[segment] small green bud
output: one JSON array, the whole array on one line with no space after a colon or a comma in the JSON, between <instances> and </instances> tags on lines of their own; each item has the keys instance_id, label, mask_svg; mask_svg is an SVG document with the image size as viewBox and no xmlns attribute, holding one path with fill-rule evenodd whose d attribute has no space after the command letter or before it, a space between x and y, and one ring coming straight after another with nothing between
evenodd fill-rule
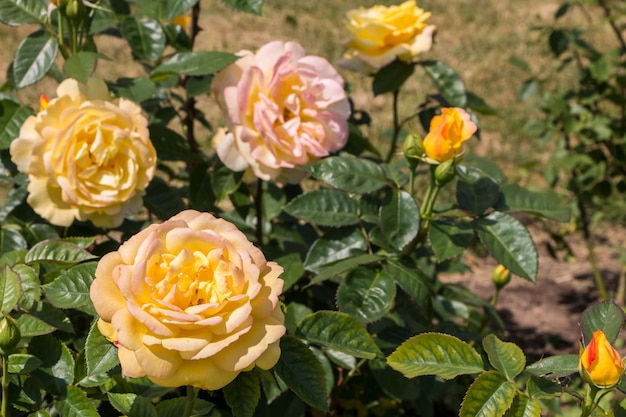
<instances>
[{"instance_id":1,"label":"small green bud","mask_svg":"<svg viewBox=\"0 0 626 417\"><path fill-rule=\"evenodd\" d=\"M498 289L500 289L507 285L510 281L511 277L510 271L502 265L498 265L494 270L492 274L492 280Z\"/></svg>"},{"instance_id":2,"label":"small green bud","mask_svg":"<svg viewBox=\"0 0 626 417\"><path fill-rule=\"evenodd\" d=\"M403 150L404 156L408 159L421 159L424 153L422 142L422 138L417 134L412 132L407 135L403 145Z\"/></svg>"},{"instance_id":3,"label":"small green bud","mask_svg":"<svg viewBox=\"0 0 626 417\"><path fill-rule=\"evenodd\" d=\"M12 317L7 315L8 316L3 316L0 320L0 348L4 351L11 349L17 345L21 339L21 333L17 323Z\"/></svg>"},{"instance_id":4,"label":"small green bud","mask_svg":"<svg viewBox=\"0 0 626 417\"><path fill-rule=\"evenodd\" d=\"M69 0L66 6L65 11L66 16L70 19L79 20L83 19L86 15L86 10L82 0Z\"/></svg>"},{"instance_id":5,"label":"small green bud","mask_svg":"<svg viewBox=\"0 0 626 417\"><path fill-rule=\"evenodd\" d=\"M450 159L436 166L434 175L436 184L441 187L449 182L454 178L455 174L455 159Z\"/></svg>"}]
</instances>

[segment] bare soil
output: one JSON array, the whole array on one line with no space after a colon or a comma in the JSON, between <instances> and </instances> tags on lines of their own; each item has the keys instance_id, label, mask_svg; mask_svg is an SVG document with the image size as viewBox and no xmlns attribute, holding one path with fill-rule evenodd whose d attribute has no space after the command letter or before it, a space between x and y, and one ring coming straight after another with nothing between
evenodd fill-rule
<instances>
[{"instance_id":1,"label":"bare soil","mask_svg":"<svg viewBox=\"0 0 626 417\"><path fill-rule=\"evenodd\" d=\"M578 353L580 336L579 323L582 311L600 299L594 283L592 266L589 260L589 253L580 232L570 234L565 239L572 252L568 257L564 250L558 253L556 258L550 255L547 245L551 243L550 235L537 225L530 224L529 228L539 252L539 268L536 284L514 276L511 281L500 293L496 307L506 326L504 339L518 344L531 360L555 354ZM624 247L626 236L622 228L606 225L597 227L594 231L594 252L608 291L613 298L617 294L622 266L619 262L620 249ZM489 257L481 258L468 253L466 261L471 267L471 272L443 277L442 281L463 283L471 290L489 300L495 290L490 276L497 263Z\"/></svg>"}]
</instances>

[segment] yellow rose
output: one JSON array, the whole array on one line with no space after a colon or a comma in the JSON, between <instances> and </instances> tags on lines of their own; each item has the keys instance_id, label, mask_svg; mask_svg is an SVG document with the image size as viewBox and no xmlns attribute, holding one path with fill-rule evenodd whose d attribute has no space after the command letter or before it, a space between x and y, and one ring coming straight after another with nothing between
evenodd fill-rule
<instances>
[{"instance_id":1,"label":"yellow rose","mask_svg":"<svg viewBox=\"0 0 626 417\"><path fill-rule=\"evenodd\" d=\"M470 116L466 111L460 108L443 108L441 115L434 116L431 121L429 132L423 141L423 147L427 158L435 163L440 163L452 159L461 153L463 142L469 139L476 132L477 128L476 124L471 121Z\"/></svg>"},{"instance_id":2,"label":"yellow rose","mask_svg":"<svg viewBox=\"0 0 626 417\"><path fill-rule=\"evenodd\" d=\"M273 368L280 356L279 339L285 333L284 318L278 299L284 282L279 278L282 268L274 262L267 262L263 254L232 223L189 209L159 225L154 224L132 237L115 252L108 253L100 260L90 292L96 310L100 317L98 325L103 335L116 344L123 373L130 377L146 376L155 383L164 386L192 385L210 390L220 389L232 381L240 372L250 370L255 366L265 369Z\"/></svg>"},{"instance_id":3,"label":"yellow rose","mask_svg":"<svg viewBox=\"0 0 626 417\"><path fill-rule=\"evenodd\" d=\"M113 101L105 84L101 79L93 79L85 86L72 79L67 79L58 86L56 99L41 98L41 111L35 116L31 116L23 123L18 137L11 143L10 150L12 160L21 172L29 174L28 202L37 213L55 225L68 226L76 219L90 222L99 227L111 228L120 225L126 216L134 214L140 210L145 189L155 173L156 153L149 139L147 121L137 103L121 98Z\"/></svg>"},{"instance_id":4,"label":"yellow rose","mask_svg":"<svg viewBox=\"0 0 626 417\"><path fill-rule=\"evenodd\" d=\"M624 373L624 364L619 353L610 343L602 331L598 330L593 333L592 339L584 350L580 353L579 372L584 380L600 388L607 388L616 385L621 379Z\"/></svg>"},{"instance_id":5,"label":"yellow rose","mask_svg":"<svg viewBox=\"0 0 626 417\"><path fill-rule=\"evenodd\" d=\"M339 65L349 69L365 73L375 72L397 58L406 62L412 62L420 54L431 49L435 25L428 25L427 21L431 14L418 7L415 0L410 0L401 4L388 7L379 5L369 8L362 8L347 12L348 26L352 36L346 44L347 50Z\"/></svg>"}]
</instances>

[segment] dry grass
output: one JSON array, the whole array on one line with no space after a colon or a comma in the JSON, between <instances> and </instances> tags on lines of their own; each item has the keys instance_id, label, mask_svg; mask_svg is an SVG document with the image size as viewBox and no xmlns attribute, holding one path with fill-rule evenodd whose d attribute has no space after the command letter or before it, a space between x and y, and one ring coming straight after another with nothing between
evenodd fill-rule
<instances>
[{"instance_id":1,"label":"dry grass","mask_svg":"<svg viewBox=\"0 0 626 417\"><path fill-rule=\"evenodd\" d=\"M522 126L540 115L533 104L516 102L516 91L524 79L530 75L509 62L512 57L518 57L528 61L533 71L537 73L553 67L544 39L538 39L539 33L529 31L531 26L550 23L559 2L540 0L453 0L446 1L424 0L417 2L422 8L432 11L431 22L438 26L436 42L432 51L425 55L425 59L438 59L448 64L460 74L469 90L485 98L490 105L498 110L499 116L481 117L482 141L471 144L475 152L498 159L501 165L519 167L535 159L536 149L531 138L524 133ZM346 11L361 6L367 7L380 2L351 0L320 0L313 2L303 2L299 0L267 0L264 16L260 17L232 11L216 0L201 0L202 8L201 25L203 30L198 38L196 49L234 51L242 49L255 49L273 39L299 41L310 54L322 55L334 63L342 56L341 42L348 36L344 21ZM369 78L340 69L341 73L350 84L356 107L370 112L374 121L367 135L386 152L391 124L391 96L372 97ZM142 74L142 68L131 61L128 46L110 37L103 37L96 40L102 51L115 59L113 63L101 62L97 72L108 79ZM434 91L429 80L420 69L403 87L400 103L401 118L410 115L427 94ZM0 25L0 40L6 45L0 52L0 83L4 75L18 42L35 27L10 28ZM40 93L54 94L54 83L48 79L17 93L20 99L35 106ZM210 98L200 98L200 104L216 125L220 125L220 116ZM529 172L522 170L513 170L514 176L525 177Z\"/></svg>"}]
</instances>

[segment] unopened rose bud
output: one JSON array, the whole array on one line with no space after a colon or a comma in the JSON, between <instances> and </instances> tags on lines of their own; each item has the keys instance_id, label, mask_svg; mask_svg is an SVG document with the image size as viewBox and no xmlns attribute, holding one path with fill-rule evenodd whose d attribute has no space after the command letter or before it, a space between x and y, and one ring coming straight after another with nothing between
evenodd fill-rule
<instances>
[{"instance_id":1,"label":"unopened rose bud","mask_svg":"<svg viewBox=\"0 0 626 417\"><path fill-rule=\"evenodd\" d=\"M82 0L70 0L67 4L65 11L66 16L71 19L80 20L84 18L86 14L86 10Z\"/></svg>"},{"instance_id":2,"label":"unopened rose bud","mask_svg":"<svg viewBox=\"0 0 626 417\"><path fill-rule=\"evenodd\" d=\"M10 350L17 345L21 338L21 333L18 326L16 321L10 316L5 316L0 319L0 348L4 351Z\"/></svg>"},{"instance_id":3,"label":"unopened rose bud","mask_svg":"<svg viewBox=\"0 0 626 417\"><path fill-rule=\"evenodd\" d=\"M408 159L421 159L424 153L421 137L417 134L412 132L407 135L403 145L403 150L404 156Z\"/></svg>"},{"instance_id":4,"label":"unopened rose bud","mask_svg":"<svg viewBox=\"0 0 626 417\"><path fill-rule=\"evenodd\" d=\"M450 159L436 166L434 175L437 185L441 187L442 186L449 182L454 178L455 174L455 159Z\"/></svg>"},{"instance_id":5,"label":"unopened rose bud","mask_svg":"<svg viewBox=\"0 0 626 417\"><path fill-rule=\"evenodd\" d=\"M608 388L614 386L619 383L624 373L624 364L620 355L607 339L604 333L600 330L596 330L587 346L581 351L579 363L579 373L585 381L594 385L600 388Z\"/></svg>"},{"instance_id":6,"label":"unopened rose bud","mask_svg":"<svg viewBox=\"0 0 626 417\"><path fill-rule=\"evenodd\" d=\"M498 289L500 289L507 285L510 281L511 277L510 271L502 265L498 265L493 271L492 276L492 280Z\"/></svg>"}]
</instances>

